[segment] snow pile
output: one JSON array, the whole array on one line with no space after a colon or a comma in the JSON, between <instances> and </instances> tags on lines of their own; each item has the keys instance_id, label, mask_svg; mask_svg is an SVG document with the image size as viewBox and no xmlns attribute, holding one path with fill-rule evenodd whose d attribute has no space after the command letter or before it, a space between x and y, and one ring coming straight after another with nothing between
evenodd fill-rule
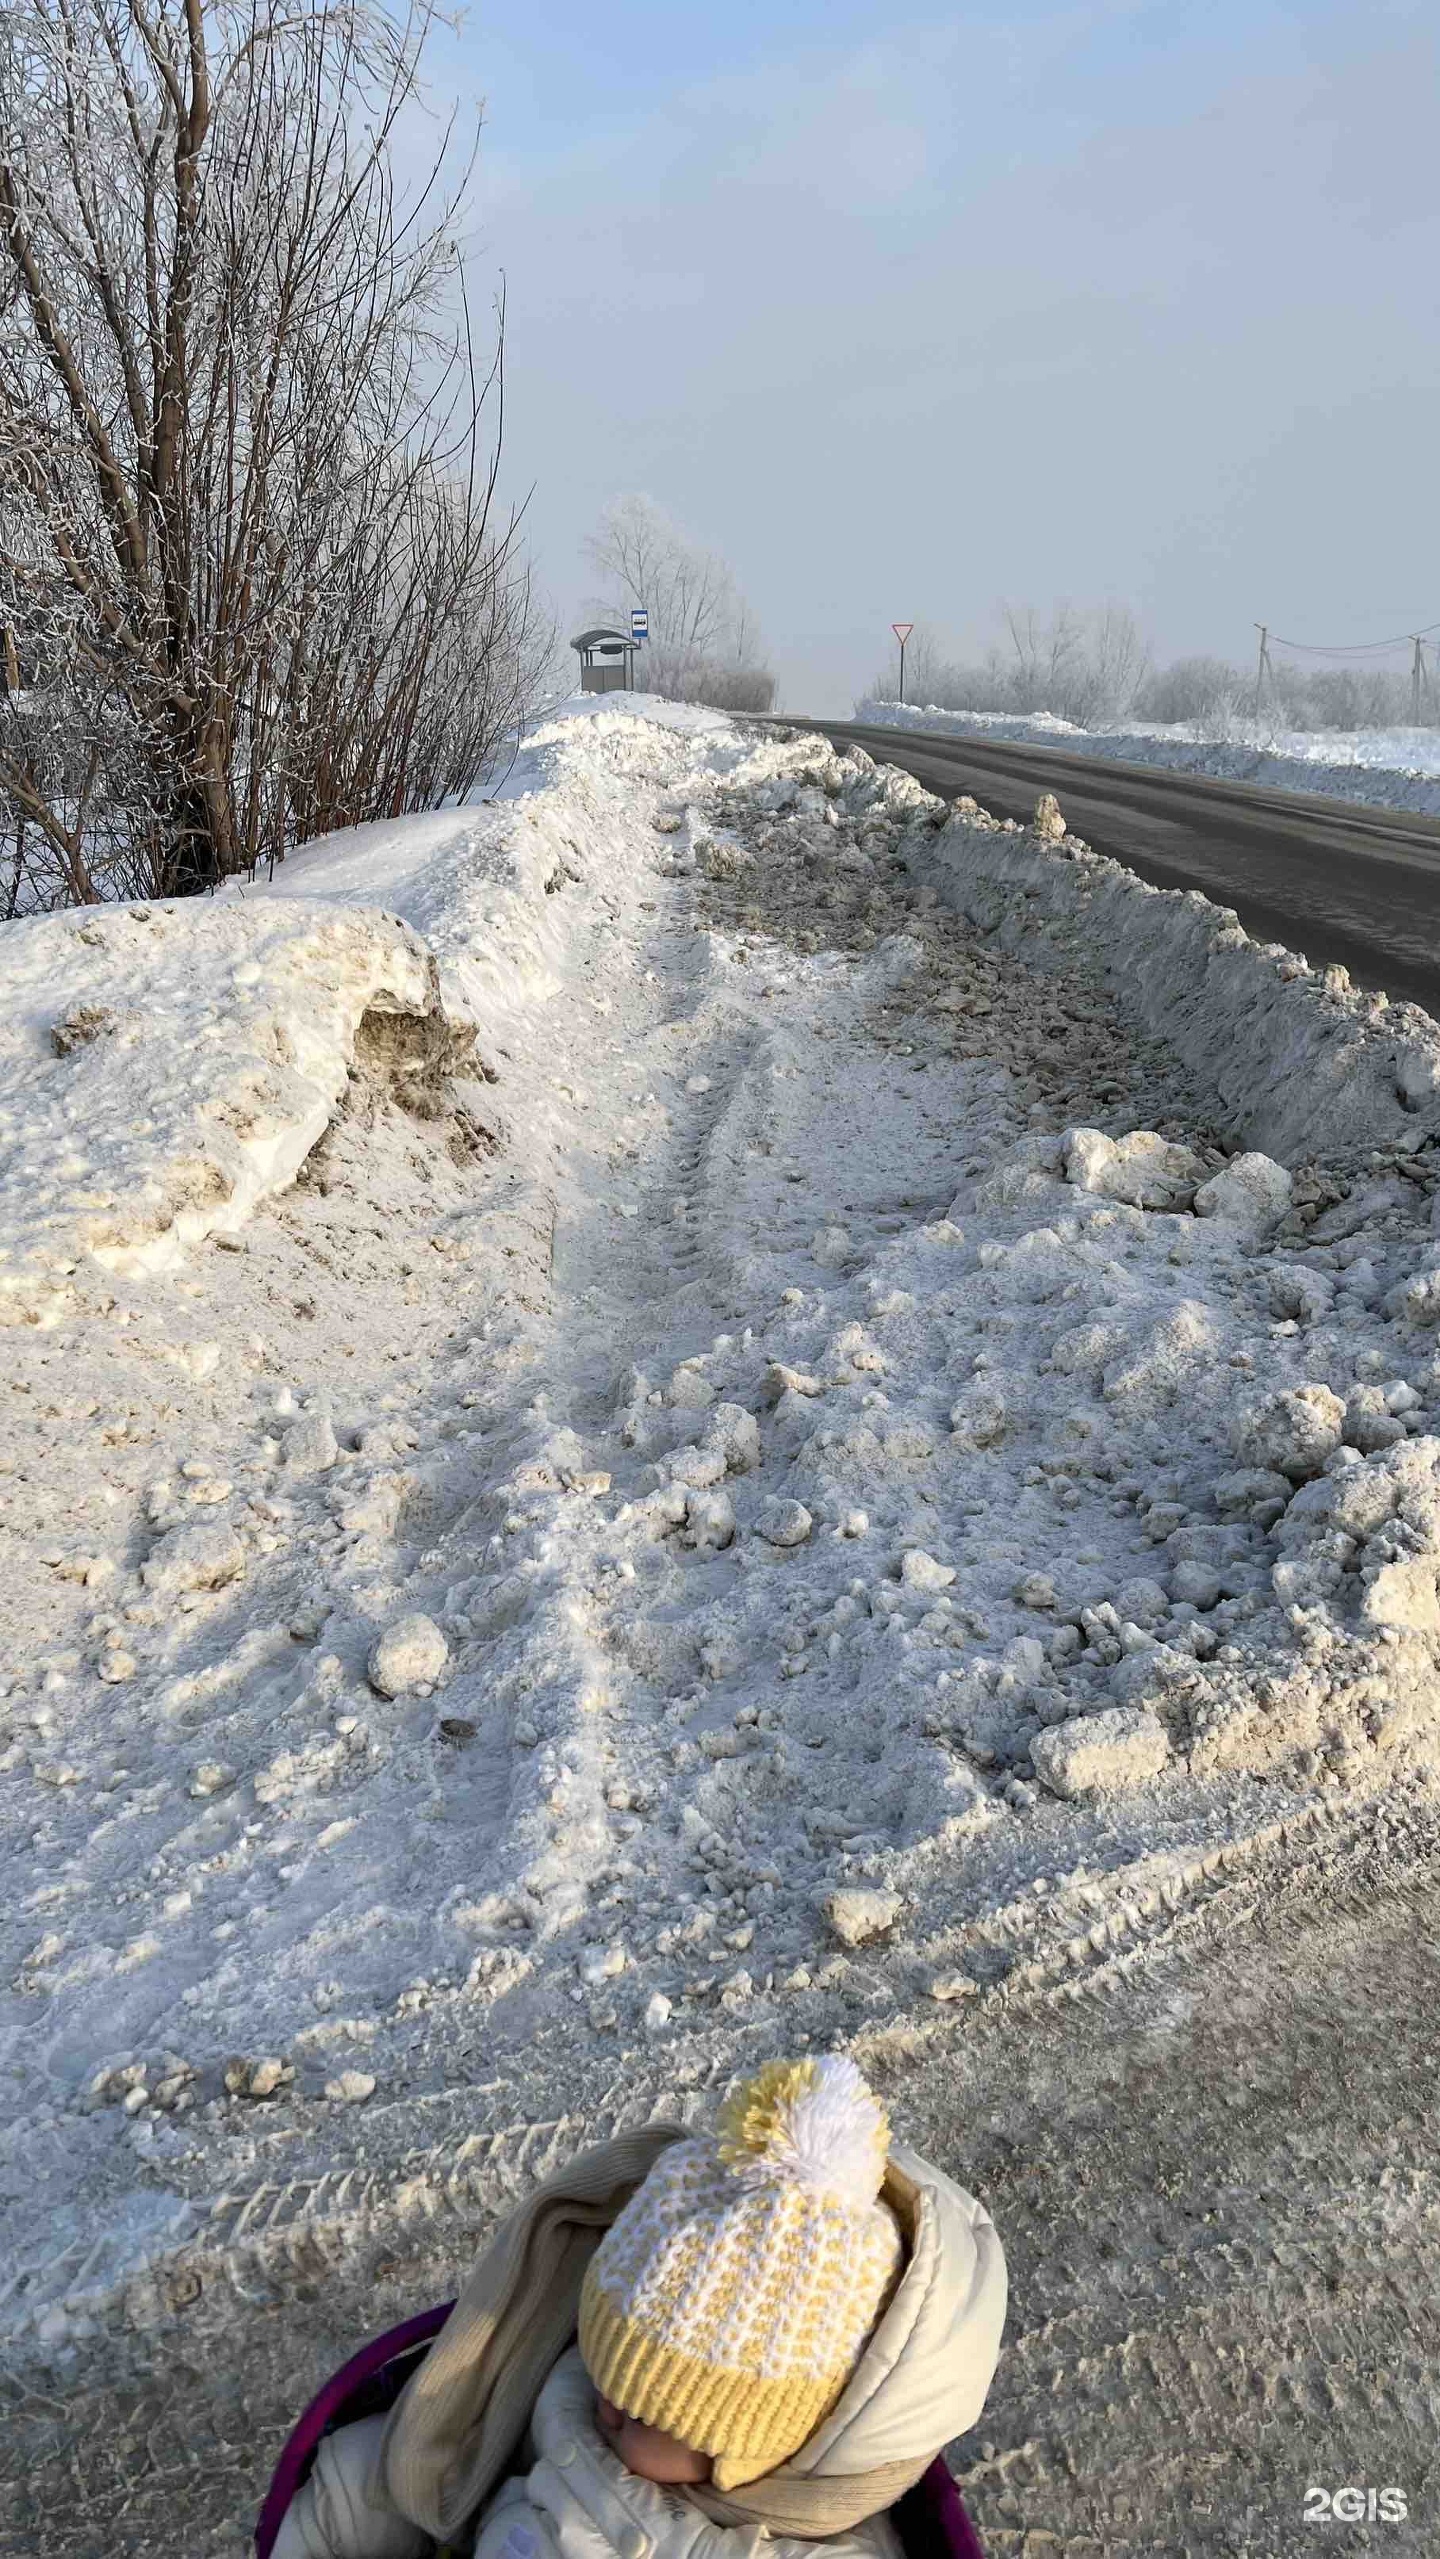
<instances>
[{"instance_id":1,"label":"snow pile","mask_svg":"<svg viewBox=\"0 0 1440 2559\"><path fill-rule=\"evenodd\" d=\"M166 904L13 922L0 942L0 1324L59 1321L75 1296L69 1281L84 1257L112 1272L170 1267L207 1234L236 1232L262 1197L287 1186L329 1122L353 1060L357 1030L367 1014L422 1019L436 1010L432 963L416 938L388 917L317 909Z\"/></svg>"},{"instance_id":2,"label":"snow pile","mask_svg":"<svg viewBox=\"0 0 1440 2559\"><path fill-rule=\"evenodd\" d=\"M909 778L823 744L641 716L633 702L548 723L497 804L353 833L307 849L264 892L183 912L193 986L222 987L253 958L269 992L345 955L355 984L322 981L305 1037L334 1040L327 1118L289 1191L250 1194L247 1221L109 1266L77 1252L62 1320L13 1327L0 1413L0 1845L5 1861L0 2321L44 2343L100 2315L137 2266L189 2248L306 2159L411 2181L435 2123L483 2134L489 2103L580 2116L602 2089L901 2026L1005 1980L1017 1931L1057 1961L1327 1786L1373 1786L1434 1746L1440 1603L1440 1163L1429 1105L1402 1111L1381 1025L1247 943L1212 909L941 806ZM158 1024L148 1112L165 1131L209 1127L192 1026L179 999ZM36 1078L61 1001L132 1012L147 927L107 916L109 969L30 1014ZM380 985L413 1004L414 1036L373 1023ZM160 1043L189 1115L161 1121ZM1325 1111L1345 1109L1345 1161L1323 1149ZM183 1151L144 1134L158 1184Z\"/></svg>"},{"instance_id":3,"label":"snow pile","mask_svg":"<svg viewBox=\"0 0 1440 2559\"><path fill-rule=\"evenodd\" d=\"M589 718L612 719L619 717L639 719L681 735L722 741L734 737L734 726L728 715L700 704L679 702L635 690L623 695L576 692L556 700L527 741L532 751L538 739L548 735L554 722Z\"/></svg>"},{"instance_id":4,"label":"snow pile","mask_svg":"<svg viewBox=\"0 0 1440 2559\"><path fill-rule=\"evenodd\" d=\"M578 696L531 733L501 796L486 805L346 829L299 850L269 880L230 888L224 902L324 901L347 911L374 903L403 916L438 962L446 999L496 1025L515 1009L550 1003L573 968L575 892L613 917L620 895L633 894L637 860L649 860L654 845L646 815L634 805L635 786L657 785L688 770L707 739L724 759L740 752L732 726L712 711L632 696L624 713L615 711L613 696Z\"/></svg>"},{"instance_id":5,"label":"snow pile","mask_svg":"<svg viewBox=\"0 0 1440 2559\"><path fill-rule=\"evenodd\" d=\"M1153 1034L1165 1037L1196 1074L1209 1078L1234 1134L1283 1158L1307 1153L1332 1155L1390 1144L1413 1152L1440 1130L1440 1028L1421 1007L1354 990L1343 966L1314 970L1282 945L1256 943L1231 910L1218 908L1199 891L1162 891L1071 837L1054 843L1014 823L990 820L969 800L957 804L960 814L920 855L921 873L980 930L1042 969L1068 965L1078 951L1091 952Z\"/></svg>"},{"instance_id":6,"label":"snow pile","mask_svg":"<svg viewBox=\"0 0 1440 2559\"><path fill-rule=\"evenodd\" d=\"M1440 816L1440 730L1421 728L1348 732L1283 730L1260 722L1229 721L1213 732L1196 723L1124 725L1089 731L1051 713L1011 714L948 711L865 699L855 706L857 721L1023 743L1050 744L1071 752Z\"/></svg>"}]
</instances>

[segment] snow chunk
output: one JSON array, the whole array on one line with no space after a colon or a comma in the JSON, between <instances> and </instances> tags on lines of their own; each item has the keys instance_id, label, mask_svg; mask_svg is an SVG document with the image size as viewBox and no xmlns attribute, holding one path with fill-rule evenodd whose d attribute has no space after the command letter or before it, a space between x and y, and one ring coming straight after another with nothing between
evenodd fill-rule
<instances>
[{"instance_id":1,"label":"snow chunk","mask_svg":"<svg viewBox=\"0 0 1440 2559\"><path fill-rule=\"evenodd\" d=\"M724 1459L726 1472L743 1473L752 1471L760 1462L760 1445L758 1425L754 1416L743 1407L731 1402L719 1402L709 1413L705 1436L706 1445L719 1451Z\"/></svg>"},{"instance_id":2,"label":"snow chunk","mask_svg":"<svg viewBox=\"0 0 1440 2559\"><path fill-rule=\"evenodd\" d=\"M597 1987L620 1976L626 1969L629 1960L626 1949L621 1941L605 1944L594 1944L584 1949L578 1961L579 1978L587 1987Z\"/></svg>"},{"instance_id":3,"label":"snow chunk","mask_svg":"<svg viewBox=\"0 0 1440 2559\"><path fill-rule=\"evenodd\" d=\"M1103 1396L1126 1421L1139 1422L1157 1417L1194 1390L1199 1380L1213 1371L1219 1354L1220 1334L1214 1310L1198 1299L1185 1299L1152 1325L1145 1334L1106 1368L1103 1378Z\"/></svg>"},{"instance_id":4,"label":"snow chunk","mask_svg":"<svg viewBox=\"0 0 1440 2559\"><path fill-rule=\"evenodd\" d=\"M1182 1561L1176 1565L1171 1575L1170 1586L1172 1601L1206 1612L1217 1604L1222 1593L1219 1577L1207 1566L1197 1561Z\"/></svg>"},{"instance_id":5,"label":"snow chunk","mask_svg":"<svg viewBox=\"0 0 1440 2559\"><path fill-rule=\"evenodd\" d=\"M1375 1454L1404 1440L1406 1435L1403 1419L1389 1408L1384 1389L1374 1385L1363 1385L1354 1389L1346 1400L1346 1441L1363 1454Z\"/></svg>"},{"instance_id":6,"label":"snow chunk","mask_svg":"<svg viewBox=\"0 0 1440 2559\"><path fill-rule=\"evenodd\" d=\"M1292 1196L1291 1178L1285 1168L1266 1155L1255 1152L1242 1154L1194 1193L1195 1215L1221 1219L1259 1232L1278 1222L1289 1210Z\"/></svg>"},{"instance_id":7,"label":"snow chunk","mask_svg":"<svg viewBox=\"0 0 1440 2559\"><path fill-rule=\"evenodd\" d=\"M667 1401L677 1409L703 1410L708 1408L714 1400L715 1389L698 1369L687 1364L678 1366L671 1377Z\"/></svg>"},{"instance_id":8,"label":"snow chunk","mask_svg":"<svg viewBox=\"0 0 1440 2559\"><path fill-rule=\"evenodd\" d=\"M902 1908L901 1896L890 1890L846 1886L829 1893L824 1905L825 1916L836 1937L847 1947L856 1948L886 1934L893 1928Z\"/></svg>"},{"instance_id":9,"label":"snow chunk","mask_svg":"<svg viewBox=\"0 0 1440 2559\"><path fill-rule=\"evenodd\" d=\"M922 1592L939 1592L956 1580L954 1568L944 1565L921 1548L908 1548L903 1554L901 1566L901 1581L907 1589Z\"/></svg>"},{"instance_id":10,"label":"snow chunk","mask_svg":"<svg viewBox=\"0 0 1440 2559\"><path fill-rule=\"evenodd\" d=\"M325 2094L328 2099L342 2103L359 2103L368 2100L374 2093L377 2083L375 2075L350 2067L325 2084Z\"/></svg>"},{"instance_id":11,"label":"snow chunk","mask_svg":"<svg viewBox=\"0 0 1440 2559\"><path fill-rule=\"evenodd\" d=\"M1166 1643L1151 1643L1146 1649L1133 1651L1113 1672L1110 1687L1118 1705L1159 1710L1162 1703L1183 1710L1185 1701L1204 1689L1203 1675L1193 1655Z\"/></svg>"},{"instance_id":12,"label":"snow chunk","mask_svg":"<svg viewBox=\"0 0 1440 2559\"><path fill-rule=\"evenodd\" d=\"M1280 1319L1292 1319L1309 1324L1321 1321L1330 1311L1335 1296L1335 1283L1326 1273L1297 1264L1274 1263L1268 1275L1268 1299L1271 1312Z\"/></svg>"},{"instance_id":13,"label":"snow chunk","mask_svg":"<svg viewBox=\"0 0 1440 2559\"><path fill-rule=\"evenodd\" d=\"M783 1549L797 1547L808 1539L813 1525L811 1513L799 1501L773 1498L764 1504L755 1522L757 1533L772 1545Z\"/></svg>"},{"instance_id":14,"label":"snow chunk","mask_svg":"<svg viewBox=\"0 0 1440 2559\"><path fill-rule=\"evenodd\" d=\"M324 1413L307 1413L296 1418L285 1435L285 1473L294 1476L307 1476L326 1471L335 1465L339 1453L337 1440L329 1415Z\"/></svg>"},{"instance_id":15,"label":"snow chunk","mask_svg":"<svg viewBox=\"0 0 1440 2559\"><path fill-rule=\"evenodd\" d=\"M978 1383L968 1389L951 1408L949 1417L953 1435L962 1446L980 1449L996 1446L1005 1436L1008 1417L1005 1400L997 1389Z\"/></svg>"},{"instance_id":16,"label":"snow chunk","mask_svg":"<svg viewBox=\"0 0 1440 2559\"><path fill-rule=\"evenodd\" d=\"M1188 1206L1204 1176L1204 1164L1194 1152L1148 1131L1134 1131L1115 1141L1096 1129L1078 1128L1067 1131L1063 1139L1065 1179L1077 1189L1154 1211Z\"/></svg>"},{"instance_id":17,"label":"snow chunk","mask_svg":"<svg viewBox=\"0 0 1440 2559\"><path fill-rule=\"evenodd\" d=\"M1149 1577L1137 1577L1126 1582L1115 1592L1113 1604L1122 1620L1129 1620L1143 1627L1154 1624L1167 1615L1169 1604L1166 1592L1159 1582Z\"/></svg>"},{"instance_id":18,"label":"snow chunk","mask_svg":"<svg viewBox=\"0 0 1440 2559\"><path fill-rule=\"evenodd\" d=\"M1389 1563L1381 1568L1365 1593L1360 1613L1366 1624L1395 1627L1440 1635L1440 1596L1437 1592L1436 1559L1432 1556L1417 1556Z\"/></svg>"},{"instance_id":19,"label":"snow chunk","mask_svg":"<svg viewBox=\"0 0 1440 2559\"><path fill-rule=\"evenodd\" d=\"M1108 1792L1141 1783L1161 1773L1171 1754L1164 1727L1153 1713L1143 1707L1119 1706L1039 1732L1030 1746L1035 1770L1052 1792L1068 1799L1086 1792Z\"/></svg>"},{"instance_id":20,"label":"snow chunk","mask_svg":"<svg viewBox=\"0 0 1440 2559\"><path fill-rule=\"evenodd\" d=\"M1261 1526L1268 1526L1277 1518L1290 1500L1292 1488L1288 1479L1271 1468L1250 1467L1239 1469L1219 1479L1213 1488L1213 1498L1221 1521L1248 1519Z\"/></svg>"},{"instance_id":21,"label":"snow chunk","mask_svg":"<svg viewBox=\"0 0 1440 2559\"><path fill-rule=\"evenodd\" d=\"M1297 1481L1319 1474L1328 1458L1342 1443L1347 1413L1339 1397L1324 1384L1312 1383L1276 1392L1241 1417L1234 1434L1235 1453L1246 1466L1274 1471Z\"/></svg>"},{"instance_id":22,"label":"snow chunk","mask_svg":"<svg viewBox=\"0 0 1440 2559\"><path fill-rule=\"evenodd\" d=\"M182 1592L218 1588L242 1576L246 1566L245 1548L233 1526L217 1523L181 1528L161 1540L141 1567L141 1580L149 1590L168 1596Z\"/></svg>"},{"instance_id":23,"label":"snow chunk","mask_svg":"<svg viewBox=\"0 0 1440 2559\"><path fill-rule=\"evenodd\" d=\"M1440 1324L1440 1266L1432 1266L1413 1273L1390 1291L1385 1300L1385 1313L1395 1320L1409 1323L1418 1327L1428 1327ZM1354 1286L1358 1271L1353 1265L1346 1275L1347 1285Z\"/></svg>"},{"instance_id":24,"label":"snow chunk","mask_svg":"<svg viewBox=\"0 0 1440 2559\"><path fill-rule=\"evenodd\" d=\"M787 1392L805 1397L818 1397L825 1391L822 1380L808 1373L797 1370L779 1361L771 1362L766 1374L766 1390L777 1400Z\"/></svg>"},{"instance_id":25,"label":"snow chunk","mask_svg":"<svg viewBox=\"0 0 1440 2559\"><path fill-rule=\"evenodd\" d=\"M449 1646L443 1633L427 1615L416 1613L395 1621L375 1642L369 1656L366 1672L372 1686L382 1695L393 1698L436 1684L449 1660Z\"/></svg>"},{"instance_id":26,"label":"snow chunk","mask_svg":"<svg viewBox=\"0 0 1440 2559\"><path fill-rule=\"evenodd\" d=\"M695 1488L687 1492L684 1543L700 1551L718 1551L728 1546L734 1537L736 1520L733 1504L725 1491Z\"/></svg>"}]
</instances>

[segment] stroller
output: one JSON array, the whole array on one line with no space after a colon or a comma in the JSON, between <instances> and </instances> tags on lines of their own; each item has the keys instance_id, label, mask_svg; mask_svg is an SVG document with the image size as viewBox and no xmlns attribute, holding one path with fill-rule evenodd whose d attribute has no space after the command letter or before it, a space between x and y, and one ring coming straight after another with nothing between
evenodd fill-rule
<instances>
[{"instance_id":1,"label":"stroller","mask_svg":"<svg viewBox=\"0 0 1440 2559\"><path fill-rule=\"evenodd\" d=\"M392 2406L454 2306L448 2302L421 2313L366 2344L325 2383L299 2419L282 2452L260 2513L255 2535L256 2559L270 2559L284 2516L307 2475L320 2440L337 2427L386 2412ZM981 2546L945 2461L937 2458L919 2481L890 2511L907 2559L984 2559Z\"/></svg>"}]
</instances>

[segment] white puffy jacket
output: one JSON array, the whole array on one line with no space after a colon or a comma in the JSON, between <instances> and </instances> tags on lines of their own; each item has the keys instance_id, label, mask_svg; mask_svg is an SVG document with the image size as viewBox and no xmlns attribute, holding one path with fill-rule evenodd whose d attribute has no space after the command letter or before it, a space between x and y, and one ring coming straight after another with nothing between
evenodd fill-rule
<instances>
[{"instance_id":1,"label":"white puffy jacket","mask_svg":"<svg viewBox=\"0 0 1440 2559\"><path fill-rule=\"evenodd\" d=\"M600 2436L595 2420L595 2393L577 2349L564 2355L542 2390L531 2421L535 2466L505 2484L492 2500L474 2544L475 2559L754 2559L816 2559L816 2544L771 2535L760 2525L725 2526L711 2522L677 2490L668 2490L630 2474ZM901 2546L891 2525L881 2517L823 2544L826 2559L896 2559Z\"/></svg>"}]
</instances>

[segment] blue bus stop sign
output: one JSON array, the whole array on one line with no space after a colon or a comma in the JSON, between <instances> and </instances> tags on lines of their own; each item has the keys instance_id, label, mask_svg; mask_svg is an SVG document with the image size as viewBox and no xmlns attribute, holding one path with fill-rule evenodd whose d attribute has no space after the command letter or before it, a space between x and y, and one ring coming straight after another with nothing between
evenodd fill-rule
<instances>
[{"instance_id":1,"label":"blue bus stop sign","mask_svg":"<svg viewBox=\"0 0 1440 2559\"><path fill-rule=\"evenodd\" d=\"M630 616L632 642L648 639L648 609L634 609Z\"/></svg>"}]
</instances>

